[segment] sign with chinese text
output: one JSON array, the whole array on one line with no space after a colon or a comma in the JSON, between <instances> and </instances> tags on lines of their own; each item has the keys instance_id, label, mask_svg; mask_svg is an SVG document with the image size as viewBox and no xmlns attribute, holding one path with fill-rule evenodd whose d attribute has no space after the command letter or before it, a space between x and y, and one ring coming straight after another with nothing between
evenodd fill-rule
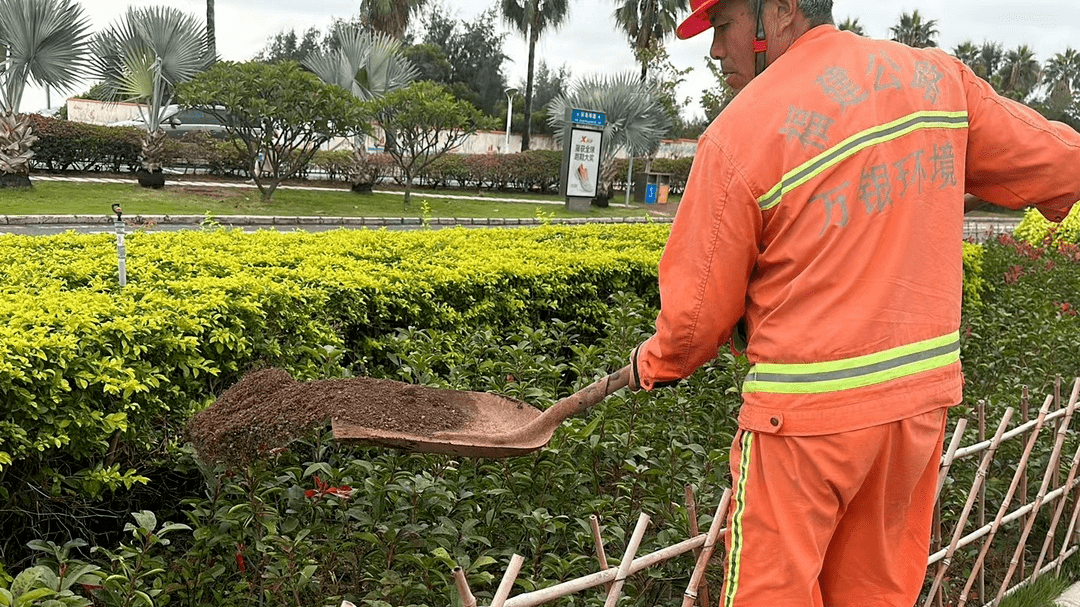
<instances>
[{"instance_id":1,"label":"sign with chinese text","mask_svg":"<svg viewBox=\"0 0 1080 607\"><path fill-rule=\"evenodd\" d=\"M603 132L591 130L571 128L569 151L569 170L566 182L566 196L584 197L591 198L596 196L598 183L600 164L600 149Z\"/></svg>"}]
</instances>

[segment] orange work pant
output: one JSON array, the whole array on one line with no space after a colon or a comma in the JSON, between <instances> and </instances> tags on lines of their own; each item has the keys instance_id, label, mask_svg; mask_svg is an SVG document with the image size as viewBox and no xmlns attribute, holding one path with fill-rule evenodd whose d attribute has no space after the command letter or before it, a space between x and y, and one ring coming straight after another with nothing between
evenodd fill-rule
<instances>
[{"instance_id":1,"label":"orange work pant","mask_svg":"<svg viewBox=\"0 0 1080 607\"><path fill-rule=\"evenodd\" d=\"M741 430L736 436L731 451L733 490L728 522L728 567L719 606L727 607L911 607L919 597L926 570L934 499L946 422L945 408L896 422L855 431L821 436L778 436Z\"/></svg>"}]
</instances>

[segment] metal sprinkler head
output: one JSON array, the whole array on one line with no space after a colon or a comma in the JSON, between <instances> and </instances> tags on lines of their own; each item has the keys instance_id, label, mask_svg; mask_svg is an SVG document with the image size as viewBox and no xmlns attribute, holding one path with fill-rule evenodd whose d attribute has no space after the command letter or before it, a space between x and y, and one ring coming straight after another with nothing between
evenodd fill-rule
<instances>
[{"instance_id":1,"label":"metal sprinkler head","mask_svg":"<svg viewBox=\"0 0 1080 607\"><path fill-rule=\"evenodd\" d=\"M120 203L113 203L111 206L112 211L116 214L116 218L117 222L122 221L122 209Z\"/></svg>"}]
</instances>

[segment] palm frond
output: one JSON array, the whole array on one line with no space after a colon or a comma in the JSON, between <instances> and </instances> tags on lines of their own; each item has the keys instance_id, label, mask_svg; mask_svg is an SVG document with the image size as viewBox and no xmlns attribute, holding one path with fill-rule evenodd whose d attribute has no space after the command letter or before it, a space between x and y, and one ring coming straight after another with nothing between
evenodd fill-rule
<instances>
[{"instance_id":1,"label":"palm frond","mask_svg":"<svg viewBox=\"0 0 1080 607\"><path fill-rule=\"evenodd\" d=\"M89 23L81 6L71 0L0 0L0 46L6 49L6 67L0 74L3 98L0 103L5 108L18 109L27 80L61 89L69 89L79 82L85 67Z\"/></svg>"}]
</instances>

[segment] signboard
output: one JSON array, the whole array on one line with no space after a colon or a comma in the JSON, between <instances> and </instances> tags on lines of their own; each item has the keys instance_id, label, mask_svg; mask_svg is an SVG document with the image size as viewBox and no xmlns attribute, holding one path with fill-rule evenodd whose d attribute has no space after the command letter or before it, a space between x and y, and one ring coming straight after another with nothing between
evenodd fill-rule
<instances>
[{"instance_id":1,"label":"signboard","mask_svg":"<svg viewBox=\"0 0 1080 607\"><path fill-rule=\"evenodd\" d=\"M567 108L565 118L570 124L568 137L563 141L563 157L560 174L560 194L566 197L568 211L587 212L598 193L604 130L606 123L606 113L598 111L572 108Z\"/></svg>"},{"instance_id":2,"label":"signboard","mask_svg":"<svg viewBox=\"0 0 1080 607\"><path fill-rule=\"evenodd\" d=\"M606 124L606 113L600 112L577 109L571 109L571 122L576 125L585 125L603 128Z\"/></svg>"},{"instance_id":3,"label":"signboard","mask_svg":"<svg viewBox=\"0 0 1080 607\"><path fill-rule=\"evenodd\" d=\"M566 196L583 197L591 198L596 196L599 177L599 172L601 133L593 130L571 128L569 159L569 171L566 183Z\"/></svg>"}]
</instances>

